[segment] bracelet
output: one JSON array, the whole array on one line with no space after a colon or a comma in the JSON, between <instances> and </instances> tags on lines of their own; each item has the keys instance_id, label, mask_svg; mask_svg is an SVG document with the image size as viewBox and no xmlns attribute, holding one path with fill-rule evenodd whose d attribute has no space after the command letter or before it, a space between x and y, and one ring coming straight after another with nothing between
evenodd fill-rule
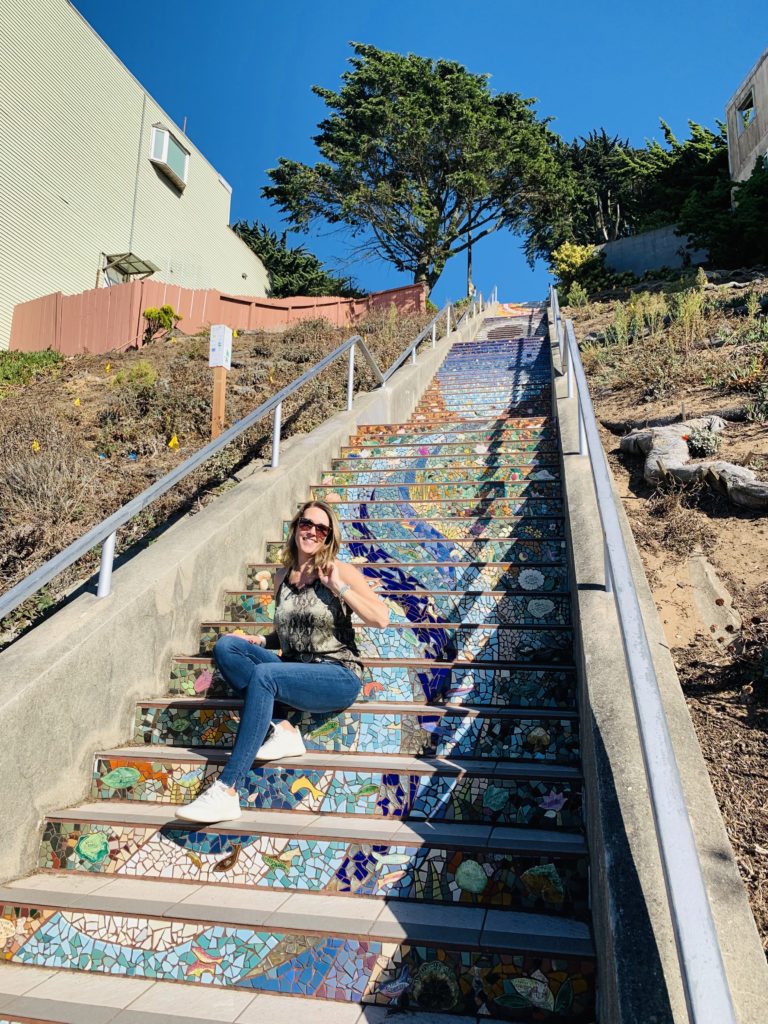
<instances>
[{"instance_id":1,"label":"bracelet","mask_svg":"<svg viewBox=\"0 0 768 1024\"><path fill-rule=\"evenodd\" d=\"M340 601L344 595L348 590L352 589L350 584L346 582L339 590L336 596Z\"/></svg>"}]
</instances>

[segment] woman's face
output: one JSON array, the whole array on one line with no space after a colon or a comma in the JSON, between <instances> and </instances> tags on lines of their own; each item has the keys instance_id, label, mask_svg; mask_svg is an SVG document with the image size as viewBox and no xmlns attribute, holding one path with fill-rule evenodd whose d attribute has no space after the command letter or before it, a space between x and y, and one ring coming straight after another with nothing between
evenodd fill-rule
<instances>
[{"instance_id":1,"label":"woman's face","mask_svg":"<svg viewBox=\"0 0 768 1024\"><path fill-rule=\"evenodd\" d=\"M331 530L331 525L328 515L322 508L310 507L303 512L298 522L296 530L296 541L298 553L303 561L316 554L324 545Z\"/></svg>"}]
</instances>

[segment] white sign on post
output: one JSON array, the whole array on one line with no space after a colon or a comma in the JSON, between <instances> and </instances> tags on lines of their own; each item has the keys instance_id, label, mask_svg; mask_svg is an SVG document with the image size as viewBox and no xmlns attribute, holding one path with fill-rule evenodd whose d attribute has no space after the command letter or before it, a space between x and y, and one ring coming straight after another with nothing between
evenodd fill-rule
<instances>
[{"instance_id":1,"label":"white sign on post","mask_svg":"<svg viewBox=\"0 0 768 1024\"><path fill-rule=\"evenodd\" d=\"M228 370L231 368L232 348L232 329L224 324L211 325L210 332L209 367L223 367Z\"/></svg>"}]
</instances>

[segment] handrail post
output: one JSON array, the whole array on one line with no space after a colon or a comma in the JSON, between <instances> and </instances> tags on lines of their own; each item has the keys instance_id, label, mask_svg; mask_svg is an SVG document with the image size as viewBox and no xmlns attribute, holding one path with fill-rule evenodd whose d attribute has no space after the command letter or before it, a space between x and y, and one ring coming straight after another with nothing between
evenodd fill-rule
<instances>
[{"instance_id":1,"label":"handrail post","mask_svg":"<svg viewBox=\"0 0 768 1024\"><path fill-rule=\"evenodd\" d=\"M414 346L411 351L411 362L412 364L416 364L416 346Z\"/></svg>"},{"instance_id":2,"label":"handrail post","mask_svg":"<svg viewBox=\"0 0 768 1024\"><path fill-rule=\"evenodd\" d=\"M436 337L437 325L435 321L432 326L432 331L431 335L432 347L434 349L436 345Z\"/></svg>"},{"instance_id":3,"label":"handrail post","mask_svg":"<svg viewBox=\"0 0 768 1024\"><path fill-rule=\"evenodd\" d=\"M584 421L584 416L580 396L577 396L578 420L579 454L581 456L587 455L587 450L586 435Z\"/></svg>"},{"instance_id":4,"label":"handrail post","mask_svg":"<svg viewBox=\"0 0 768 1024\"><path fill-rule=\"evenodd\" d=\"M355 357L356 344L351 344L349 351L349 362L347 388L347 411L350 411L352 407L354 394L354 379Z\"/></svg>"},{"instance_id":5,"label":"handrail post","mask_svg":"<svg viewBox=\"0 0 768 1024\"><path fill-rule=\"evenodd\" d=\"M279 462L279 451L281 434L282 401L275 407L273 421L272 450L271 468L274 469L278 468Z\"/></svg>"},{"instance_id":6,"label":"handrail post","mask_svg":"<svg viewBox=\"0 0 768 1024\"><path fill-rule=\"evenodd\" d=\"M105 539L102 545L100 567L97 591L97 598L104 598L110 595L116 540L116 530Z\"/></svg>"},{"instance_id":7,"label":"handrail post","mask_svg":"<svg viewBox=\"0 0 768 1024\"><path fill-rule=\"evenodd\" d=\"M451 330L451 314L452 308L450 304L448 305L446 316L446 337L450 336Z\"/></svg>"}]
</instances>

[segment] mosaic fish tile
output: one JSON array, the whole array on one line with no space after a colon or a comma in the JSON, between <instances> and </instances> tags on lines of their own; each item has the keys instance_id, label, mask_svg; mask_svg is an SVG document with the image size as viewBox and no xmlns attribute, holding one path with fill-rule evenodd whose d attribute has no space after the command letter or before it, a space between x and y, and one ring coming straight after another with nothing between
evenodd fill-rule
<instances>
[{"instance_id":1,"label":"mosaic fish tile","mask_svg":"<svg viewBox=\"0 0 768 1024\"><path fill-rule=\"evenodd\" d=\"M406 819L488 823L554 829L578 830L582 827L581 783L569 777L536 779L536 762L530 764L528 778L487 775L415 774L383 770L301 768L267 763L252 767L238 788L242 805L249 808L327 814L343 814ZM91 795L96 799L143 801L166 804L186 804L196 797L222 771L222 764L163 760L160 750L156 759L96 757Z\"/></svg>"},{"instance_id":2,"label":"mosaic fish tile","mask_svg":"<svg viewBox=\"0 0 768 1024\"><path fill-rule=\"evenodd\" d=\"M421 622L474 624L569 625L571 621L570 600L568 596L554 595L545 599L501 592L493 593L401 592L384 590L379 593L389 609L391 623ZM224 621L233 622L249 621L271 623L274 615L274 602L271 594L258 591L242 591L225 593Z\"/></svg>"},{"instance_id":3,"label":"mosaic fish tile","mask_svg":"<svg viewBox=\"0 0 768 1024\"><path fill-rule=\"evenodd\" d=\"M315 751L511 760L537 760L555 763L574 763L579 757L577 722L571 718L493 716L455 712L418 714L372 710L364 712L353 709L323 714L288 710L285 716L300 728L308 750ZM240 708L220 705L199 708L182 705L144 706L137 709L135 742L153 745L232 748L240 717Z\"/></svg>"},{"instance_id":4,"label":"mosaic fish tile","mask_svg":"<svg viewBox=\"0 0 768 1024\"><path fill-rule=\"evenodd\" d=\"M222 926L160 918L107 914L8 904L2 906L0 922L7 922L13 934L3 936L0 952L11 963L219 986L396 1007L407 995L407 1006L424 1010L476 1014L480 1008L496 1017L518 1021L566 1018L574 1024L587 1024L594 1011L594 961L589 958L535 956L480 949L471 951L330 935L258 931L252 927Z\"/></svg>"},{"instance_id":5,"label":"mosaic fish tile","mask_svg":"<svg viewBox=\"0 0 768 1024\"><path fill-rule=\"evenodd\" d=\"M490 591L498 590L533 593L537 596L568 592L567 569L565 565L528 565L501 563L449 563L375 564L355 562L367 578L380 580L383 592L390 590L405 591L409 590ZM246 589L259 589L259 585L266 577L258 575L270 570L266 565L252 565L247 568Z\"/></svg>"},{"instance_id":6,"label":"mosaic fish tile","mask_svg":"<svg viewBox=\"0 0 768 1024\"><path fill-rule=\"evenodd\" d=\"M575 703L575 674L569 669L487 668L471 665L454 667L393 665L385 664L364 667L362 686L357 702L408 702L478 706L556 708L572 709ZM170 692L184 696L233 696L227 685L215 671L210 658L188 659L174 659L171 673Z\"/></svg>"},{"instance_id":7,"label":"mosaic fish tile","mask_svg":"<svg viewBox=\"0 0 768 1024\"><path fill-rule=\"evenodd\" d=\"M310 489L311 497L334 501L433 501L437 499L469 499L476 501L487 498L561 498L560 484L537 480L514 481L506 480L475 480L463 483L413 483L391 484L382 483L354 486L343 484L315 484Z\"/></svg>"},{"instance_id":8,"label":"mosaic fish tile","mask_svg":"<svg viewBox=\"0 0 768 1024\"><path fill-rule=\"evenodd\" d=\"M356 639L360 656L365 659L424 659L441 661L504 662L556 665L573 664L573 638L571 629L522 628L502 625L465 626L397 625L381 628L360 625L356 627ZM200 651L209 653L220 636L233 631L231 622L201 624ZM255 635L266 632L264 623L237 623L239 631L246 635Z\"/></svg>"},{"instance_id":9,"label":"mosaic fish tile","mask_svg":"<svg viewBox=\"0 0 768 1024\"><path fill-rule=\"evenodd\" d=\"M39 856L39 868L144 878L162 878L210 884L232 884L269 889L355 895L502 908L564 915L582 920L587 917L587 862L585 857L500 851L450 849L315 838L303 838L124 824L47 821Z\"/></svg>"},{"instance_id":10,"label":"mosaic fish tile","mask_svg":"<svg viewBox=\"0 0 768 1024\"><path fill-rule=\"evenodd\" d=\"M494 538L514 538L525 540L561 539L565 537L565 525L562 517L517 517L504 519L500 518L481 517L471 520L456 517L426 520L411 516L402 518L378 520L368 519L341 519L340 524L344 541L357 540L392 539L415 540L471 540L483 537ZM283 539L288 537L290 522L283 523Z\"/></svg>"},{"instance_id":11,"label":"mosaic fish tile","mask_svg":"<svg viewBox=\"0 0 768 1024\"><path fill-rule=\"evenodd\" d=\"M565 562L565 540L530 540L514 538L499 541L495 540L471 539L465 540L416 538L412 540L394 538L368 541L360 540L348 541L341 546L338 557L341 561L374 563L383 562L405 563L430 561L441 562L507 562L541 564L557 564ZM267 542L265 552L266 562L278 562L284 542Z\"/></svg>"}]
</instances>

